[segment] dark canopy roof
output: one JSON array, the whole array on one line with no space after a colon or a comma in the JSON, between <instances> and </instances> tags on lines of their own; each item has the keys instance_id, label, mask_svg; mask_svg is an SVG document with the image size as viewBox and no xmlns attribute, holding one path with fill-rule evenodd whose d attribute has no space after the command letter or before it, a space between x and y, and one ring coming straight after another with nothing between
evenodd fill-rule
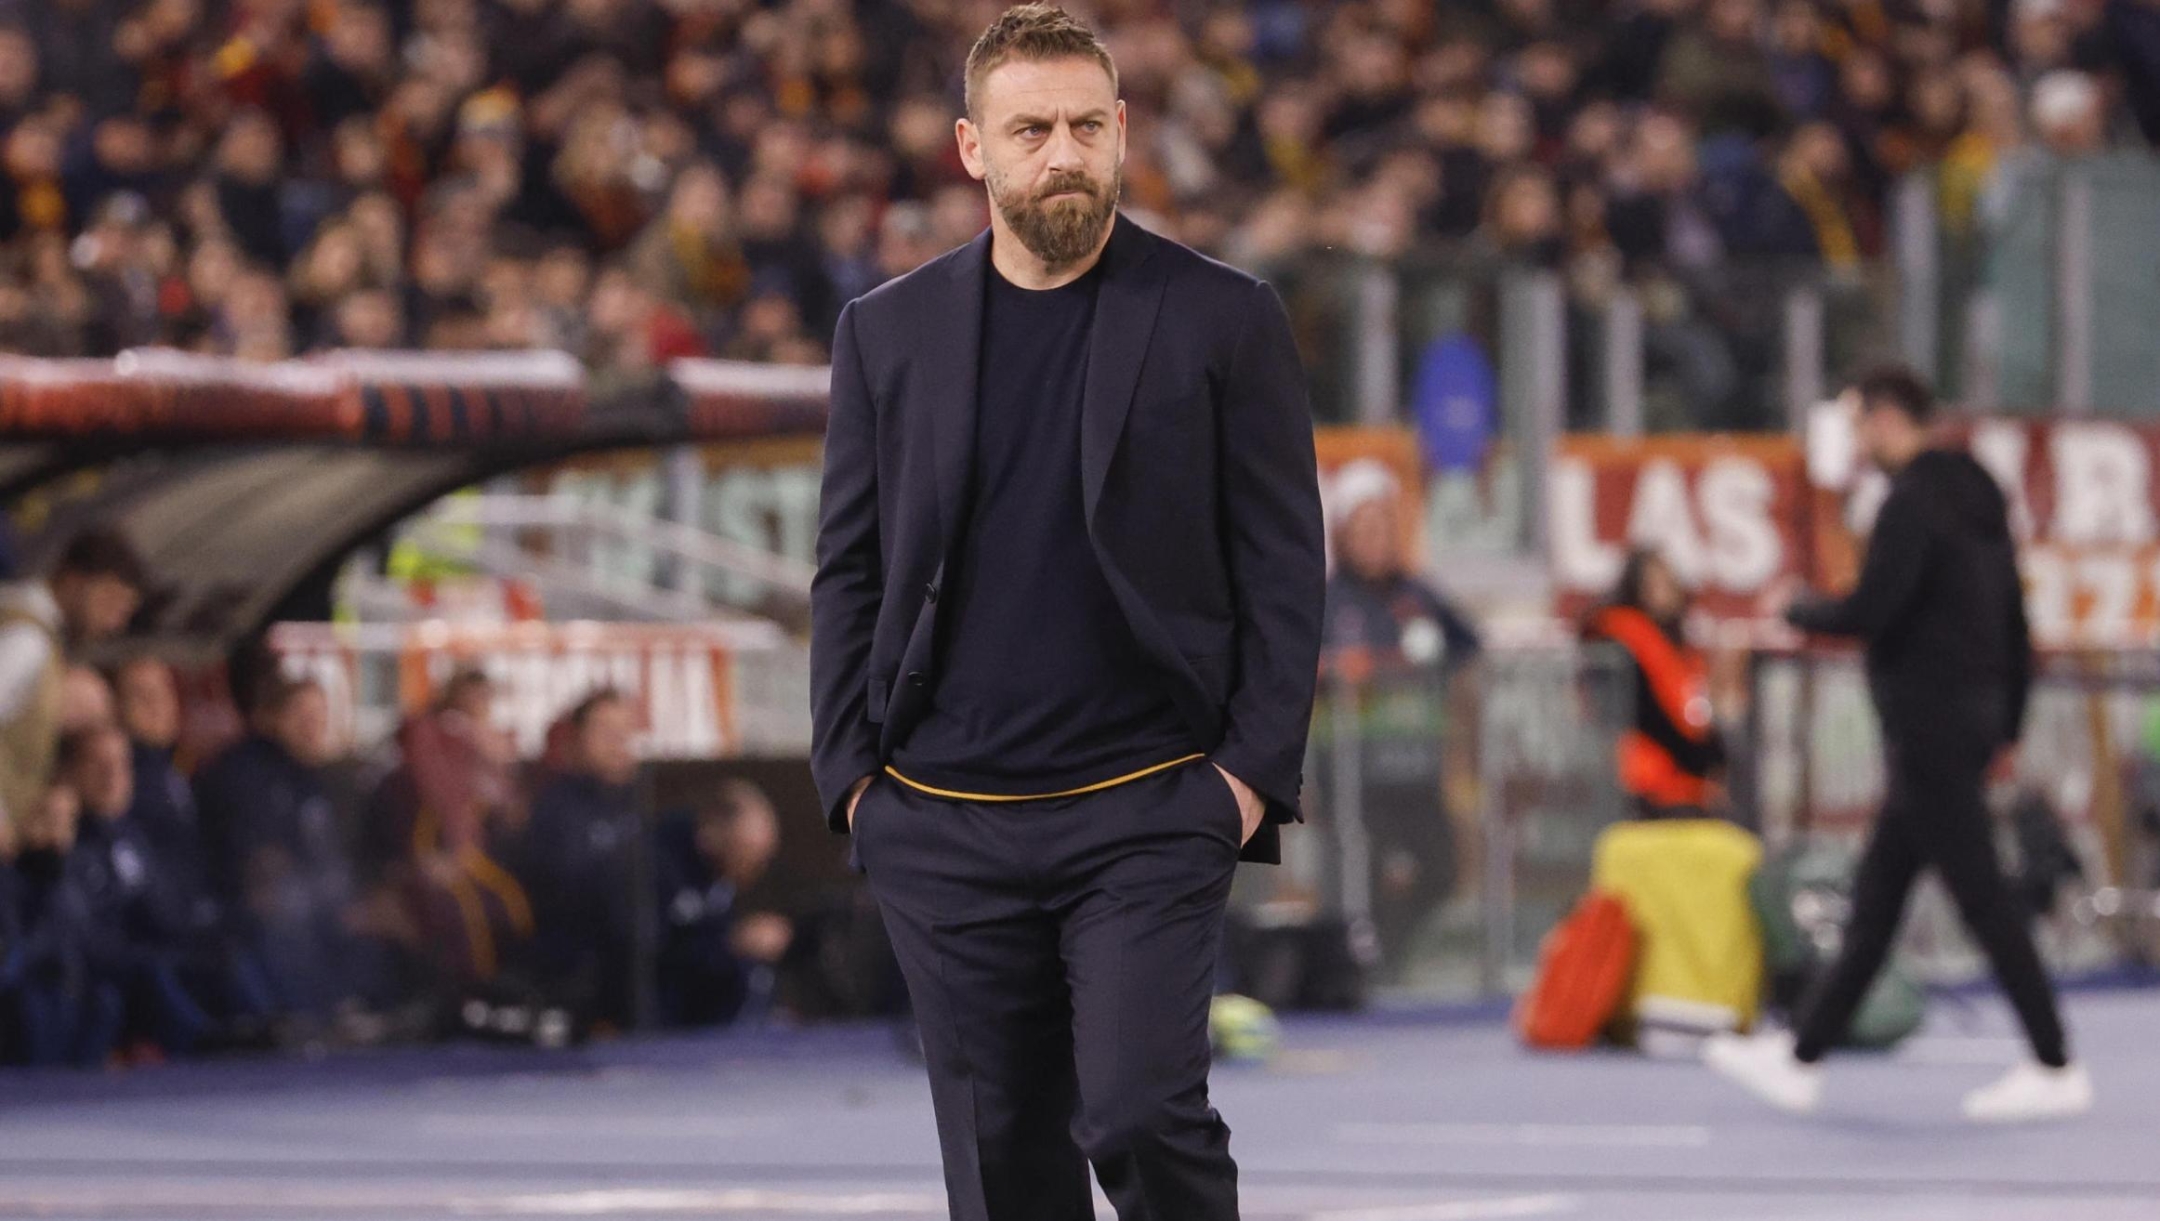
<instances>
[{"instance_id":1,"label":"dark canopy roof","mask_svg":"<svg viewBox=\"0 0 2160 1221\"><path fill-rule=\"evenodd\" d=\"M0 501L16 526L19 567L36 571L78 530L93 523L121 528L140 548L157 578L146 626L155 637L221 651L279 618L320 618L328 612L331 581L347 556L401 519L459 488L582 453L822 432L826 371L688 361L649 381L600 387L552 353L472 358L381 357L249 367L156 352L125 355L115 362L0 360Z\"/></svg>"}]
</instances>

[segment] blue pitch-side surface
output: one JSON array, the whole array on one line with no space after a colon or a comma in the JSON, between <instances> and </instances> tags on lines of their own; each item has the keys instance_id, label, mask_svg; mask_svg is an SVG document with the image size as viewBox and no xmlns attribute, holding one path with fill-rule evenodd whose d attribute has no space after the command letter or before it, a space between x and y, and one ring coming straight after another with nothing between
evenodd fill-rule
<instances>
[{"instance_id":1,"label":"blue pitch-side surface","mask_svg":"<svg viewBox=\"0 0 2160 1221\"><path fill-rule=\"evenodd\" d=\"M1955 1118L1958 1098L2017 1054L1999 1001L1939 1002L1927 1034L1897 1055L1835 1062L1826 1114L1809 1122L1756 1108L1694 1066L1621 1056L1527 1057L1495 1020L1294 1020L1274 1065L1218 1069L1216 1096L1233 1125L1250 1221L1462 1221L1541 1217L1611 1221L2160 1221L2160 992L2112 991L2073 997L2071 1025L2100 1085L2099 1111L2070 1125L1976 1130ZM119 1077L0 1074L0 1217L235 1218L597 1217L762 1219L943 1217L925 1085L882 1030L851 1029L666 1041L559 1055L474 1049L353 1056L325 1062L177 1066Z\"/></svg>"}]
</instances>

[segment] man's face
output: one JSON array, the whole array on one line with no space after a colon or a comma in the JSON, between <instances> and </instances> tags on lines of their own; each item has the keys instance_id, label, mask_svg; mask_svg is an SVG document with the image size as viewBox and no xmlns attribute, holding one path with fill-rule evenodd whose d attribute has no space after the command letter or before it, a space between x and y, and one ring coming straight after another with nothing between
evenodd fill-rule
<instances>
[{"instance_id":1,"label":"man's face","mask_svg":"<svg viewBox=\"0 0 2160 1221\"><path fill-rule=\"evenodd\" d=\"M142 660L128 665L119 676L118 698L121 723L127 734L135 740L156 747L170 747L177 739L179 727L179 702L172 672L162 661Z\"/></svg>"},{"instance_id":2,"label":"man's face","mask_svg":"<svg viewBox=\"0 0 2160 1221\"><path fill-rule=\"evenodd\" d=\"M363 291L347 297L338 307L337 321L341 337L347 346L362 348L386 348L394 346L403 327L396 301L383 291Z\"/></svg>"},{"instance_id":3,"label":"man's face","mask_svg":"<svg viewBox=\"0 0 2160 1221\"><path fill-rule=\"evenodd\" d=\"M35 45L29 37L19 30L0 31L0 104L12 106L21 105L30 99L34 93L38 75L38 63Z\"/></svg>"},{"instance_id":4,"label":"man's face","mask_svg":"<svg viewBox=\"0 0 2160 1221\"><path fill-rule=\"evenodd\" d=\"M735 868L738 877L751 878L762 875L778 849L778 822L774 811L768 804L758 803L746 807L729 823L726 847L727 858Z\"/></svg>"},{"instance_id":5,"label":"man's face","mask_svg":"<svg viewBox=\"0 0 2160 1221\"><path fill-rule=\"evenodd\" d=\"M1856 432L1862 452L1871 464L1885 471L1894 471L1909 453L1911 433L1918 427L1899 408L1879 403L1856 402L1855 406Z\"/></svg>"},{"instance_id":6,"label":"man's face","mask_svg":"<svg viewBox=\"0 0 2160 1221\"><path fill-rule=\"evenodd\" d=\"M118 819L126 814L133 800L133 771L127 739L117 728L98 732L70 770L68 781L79 797L84 814L106 820Z\"/></svg>"},{"instance_id":7,"label":"man's face","mask_svg":"<svg viewBox=\"0 0 2160 1221\"><path fill-rule=\"evenodd\" d=\"M249 184L260 185L271 182L277 175L281 153L279 132L269 119L257 113L238 118L227 130L220 148L221 168L234 177Z\"/></svg>"},{"instance_id":8,"label":"man's face","mask_svg":"<svg viewBox=\"0 0 2160 1221\"><path fill-rule=\"evenodd\" d=\"M1066 268L1095 251L1113 221L1120 192L1127 114L1102 66L1090 58L1067 57L1039 62L1015 61L999 65L986 75L975 99L976 115L957 124L961 156L970 174L985 183L993 206L1022 245L1052 269Z\"/></svg>"},{"instance_id":9,"label":"man's face","mask_svg":"<svg viewBox=\"0 0 2160 1221\"><path fill-rule=\"evenodd\" d=\"M1370 580L1384 579L1395 574L1401 566L1401 541L1395 508L1390 499L1383 497L1369 501L1354 510L1345 523L1341 539L1343 546L1342 562L1358 575Z\"/></svg>"},{"instance_id":10,"label":"man's face","mask_svg":"<svg viewBox=\"0 0 2160 1221\"><path fill-rule=\"evenodd\" d=\"M621 700L610 700L595 707L588 712L580 737L580 747L586 769L591 775L609 784L627 784L636 777L637 762L634 745L635 729L634 717L628 704Z\"/></svg>"},{"instance_id":11,"label":"man's face","mask_svg":"<svg viewBox=\"0 0 2160 1221\"><path fill-rule=\"evenodd\" d=\"M91 644L117 635L127 627L141 603L140 592L126 581L107 574L80 575L70 574L55 582L54 592L73 640L78 644Z\"/></svg>"},{"instance_id":12,"label":"man's face","mask_svg":"<svg viewBox=\"0 0 2160 1221\"><path fill-rule=\"evenodd\" d=\"M331 752L328 699L319 687L307 687L291 695L283 709L273 716L270 727L273 736L288 753L304 764L318 765L328 760Z\"/></svg>"},{"instance_id":13,"label":"man's face","mask_svg":"<svg viewBox=\"0 0 2160 1221\"><path fill-rule=\"evenodd\" d=\"M448 707L477 723L486 724L491 721L496 693L491 682L480 680L461 683L454 692L448 703Z\"/></svg>"}]
</instances>

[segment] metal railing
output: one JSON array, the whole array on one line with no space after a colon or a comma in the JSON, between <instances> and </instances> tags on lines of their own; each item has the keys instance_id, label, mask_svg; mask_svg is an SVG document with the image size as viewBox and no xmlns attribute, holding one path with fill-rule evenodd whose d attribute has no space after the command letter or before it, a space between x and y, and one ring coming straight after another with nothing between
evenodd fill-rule
<instances>
[{"instance_id":1,"label":"metal railing","mask_svg":"<svg viewBox=\"0 0 2160 1221\"><path fill-rule=\"evenodd\" d=\"M1612 745L1626 724L1631 691L1614 656L1568 646L1488 651L1457 667L1394 665L1332 668L1320 688L1306 768L1305 825L1285 836L1283 869L1247 871L1236 898L1244 917L1269 924L1328 921L1338 924L1380 995L1432 999L1506 995L1528 975L1542 935L1579 896L1588 879L1591 841L1624 812L1612 769Z\"/></svg>"},{"instance_id":2,"label":"metal railing","mask_svg":"<svg viewBox=\"0 0 2160 1221\"><path fill-rule=\"evenodd\" d=\"M757 613L799 620L806 617L813 566L649 512L582 496L491 493L447 497L402 527L401 538L435 556L487 574L535 583L545 603L560 615L581 614L639 621L695 622L742 617L743 610L721 602L723 591L747 590Z\"/></svg>"},{"instance_id":3,"label":"metal railing","mask_svg":"<svg viewBox=\"0 0 2160 1221\"><path fill-rule=\"evenodd\" d=\"M2075 969L2160 961L2160 659L2148 654L2096 651L2051 657L2035 681L2013 779L1994 787L1998 804L2022 795L2038 799L2058 818L2085 876L2048 932L2049 954L2058 966ZM1763 833L1773 844L1808 837L1856 842L1871 822L1882 798L1881 741L1857 654L1840 651L1758 655L1751 685L1751 767ZM1927 973L1939 978L1966 978L1984 967L1963 936L1946 895L1929 888L1916 905L1907 941Z\"/></svg>"},{"instance_id":4,"label":"metal railing","mask_svg":"<svg viewBox=\"0 0 2160 1221\"><path fill-rule=\"evenodd\" d=\"M1510 996L1530 977L1541 940L1588 887L1596 836L1630 812L1615 775L1615 743L1633 719L1634 682L1625 656L1602 648L1556 644L1489 649L1455 672L1403 668L1354 679L1338 672L1322 684L1307 767L1306 826L1285 836L1285 869L1252 871L1240 885L1239 904L1274 921L1336 918L1383 1000L1420 1001ZM2085 971L2160 959L2160 661L2114 656L2054 661L2036 687L2016 784L1999 789L1999 799L2035 793L2058 813L2087 874L2044 927L2045 951L2058 970ZM1881 748L1857 657L1848 653L1763 653L1754 662L1746 705L1726 725L1731 760L1718 813L1758 831L1771 854L1807 841L1857 849L1882 799ZM1946 895L1930 885L1915 902L1902 946L1921 977L1949 983L1984 973ZM1446 872L1446 885L1389 914L1387 891L1406 876L1389 855L1423 852L1408 864ZM2008 818L2001 826L2010 869L2022 868ZM1433 834L1405 832L1419 818Z\"/></svg>"},{"instance_id":5,"label":"metal railing","mask_svg":"<svg viewBox=\"0 0 2160 1221\"><path fill-rule=\"evenodd\" d=\"M540 755L549 726L572 705L603 686L623 692L641 712L641 752L648 758L683 760L806 757L810 735L808 648L771 624L750 618L683 624L569 622L365 624L283 623L273 628L267 644L289 672L319 681L329 699L333 739L346 754L367 755L387 745L401 720L427 704L443 682L462 667L490 674L498 691L495 718L527 758Z\"/></svg>"},{"instance_id":6,"label":"metal railing","mask_svg":"<svg viewBox=\"0 0 2160 1221\"><path fill-rule=\"evenodd\" d=\"M1436 340L1469 338L1495 376L1495 462L1542 452L1559 429L1592 429L1624 436L1675 430L1781 431L1797 426L1806 408L1867 362L1901 356L1929 374L1951 399L1977 410L2160 415L2160 345L2152 342L2160 291L2149 270L2160 261L2160 157L2137 150L2066 159L2032 147L2006 157L1979 183L1922 169L1899 182L1888 199L1887 249L1879 259L1837 269L1814 259L1729 258L1700 267L1642 266L1607 275L1555 271L1454 247L1428 246L1389 260L1326 253L1253 269L1275 281L1289 304L1308 366L1317 416L1325 423L1395 422L1418 415L1421 365ZM1525 470L1512 543L1534 546L1534 470Z\"/></svg>"},{"instance_id":7,"label":"metal railing","mask_svg":"<svg viewBox=\"0 0 2160 1221\"><path fill-rule=\"evenodd\" d=\"M2153 319L2160 314L2160 291L2149 271L2160 258L2160 159L2141 152L2114 152L2071 160L2029 147L2003 160L1977 198L1967 199L1931 171L1911 174L1897 192L1896 265L1902 291L1900 332L1906 357L1933 375L1953 398L1977 410L2147 417L2160 413L2160 345L2153 342Z\"/></svg>"}]
</instances>

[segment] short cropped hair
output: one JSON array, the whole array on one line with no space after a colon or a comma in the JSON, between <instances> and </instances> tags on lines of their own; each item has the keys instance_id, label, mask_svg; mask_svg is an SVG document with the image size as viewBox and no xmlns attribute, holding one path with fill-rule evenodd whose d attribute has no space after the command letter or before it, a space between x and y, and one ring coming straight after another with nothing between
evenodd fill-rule
<instances>
[{"instance_id":1,"label":"short cropped hair","mask_svg":"<svg viewBox=\"0 0 2160 1221\"><path fill-rule=\"evenodd\" d=\"M1091 58L1103 68L1115 91L1119 77L1109 51L1089 26L1054 5L1031 3L1008 8L982 33L969 52L965 69L965 107L971 119L977 115L977 99L984 80L992 70L1008 62L1041 62L1066 58Z\"/></svg>"},{"instance_id":2,"label":"short cropped hair","mask_svg":"<svg viewBox=\"0 0 2160 1221\"><path fill-rule=\"evenodd\" d=\"M1933 393L1926 381L1908 367L1901 365L1883 365L1869 370L1858 379L1855 385L1863 410L1870 410L1880 407L1890 407L1900 411L1915 423L1925 423L1934 416L1936 403Z\"/></svg>"},{"instance_id":3,"label":"short cropped hair","mask_svg":"<svg viewBox=\"0 0 2160 1221\"><path fill-rule=\"evenodd\" d=\"M273 669L257 680L252 690L249 710L252 715L274 717L282 714L300 696L310 693L323 693L324 689L319 681L311 677L289 675L277 669Z\"/></svg>"},{"instance_id":4,"label":"short cropped hair","mask_svg":"<svg viewBox=\"0 0 2160 1221\"><path fill-rule=\"evenodd\" d=\"M55 574L69 574L85 577L111 577L140 592L147 585L147 568L139 552L130 540L117 530L93 527L74 536L60 555L55 565Z\"/></svg>"},{"instance_id":5,"label":"short cropped hair","mask_svg":"<svg viewBox=\"0 0 2160 1221\"><path fill-rule=\"evenodd\" d=\"M576 730L583 731L593 715L602 707L627 703L627 695L621 690L611 686L604 686L590 692L565 715L564 721Z\"/></svg>"},{"instance_id":6,"label":"short cropped hair","mask_svg":"<svg viewBox=\"0 0 2160 1221\"><path fill-rule=\"evenodd\" d=\"M731 826L747 814L759 810L772 812L771 802L765 791L753 782L739 778L731 778L721 781L711 798L698 809L699 820Z\"/></svg>"}]
</instances>

